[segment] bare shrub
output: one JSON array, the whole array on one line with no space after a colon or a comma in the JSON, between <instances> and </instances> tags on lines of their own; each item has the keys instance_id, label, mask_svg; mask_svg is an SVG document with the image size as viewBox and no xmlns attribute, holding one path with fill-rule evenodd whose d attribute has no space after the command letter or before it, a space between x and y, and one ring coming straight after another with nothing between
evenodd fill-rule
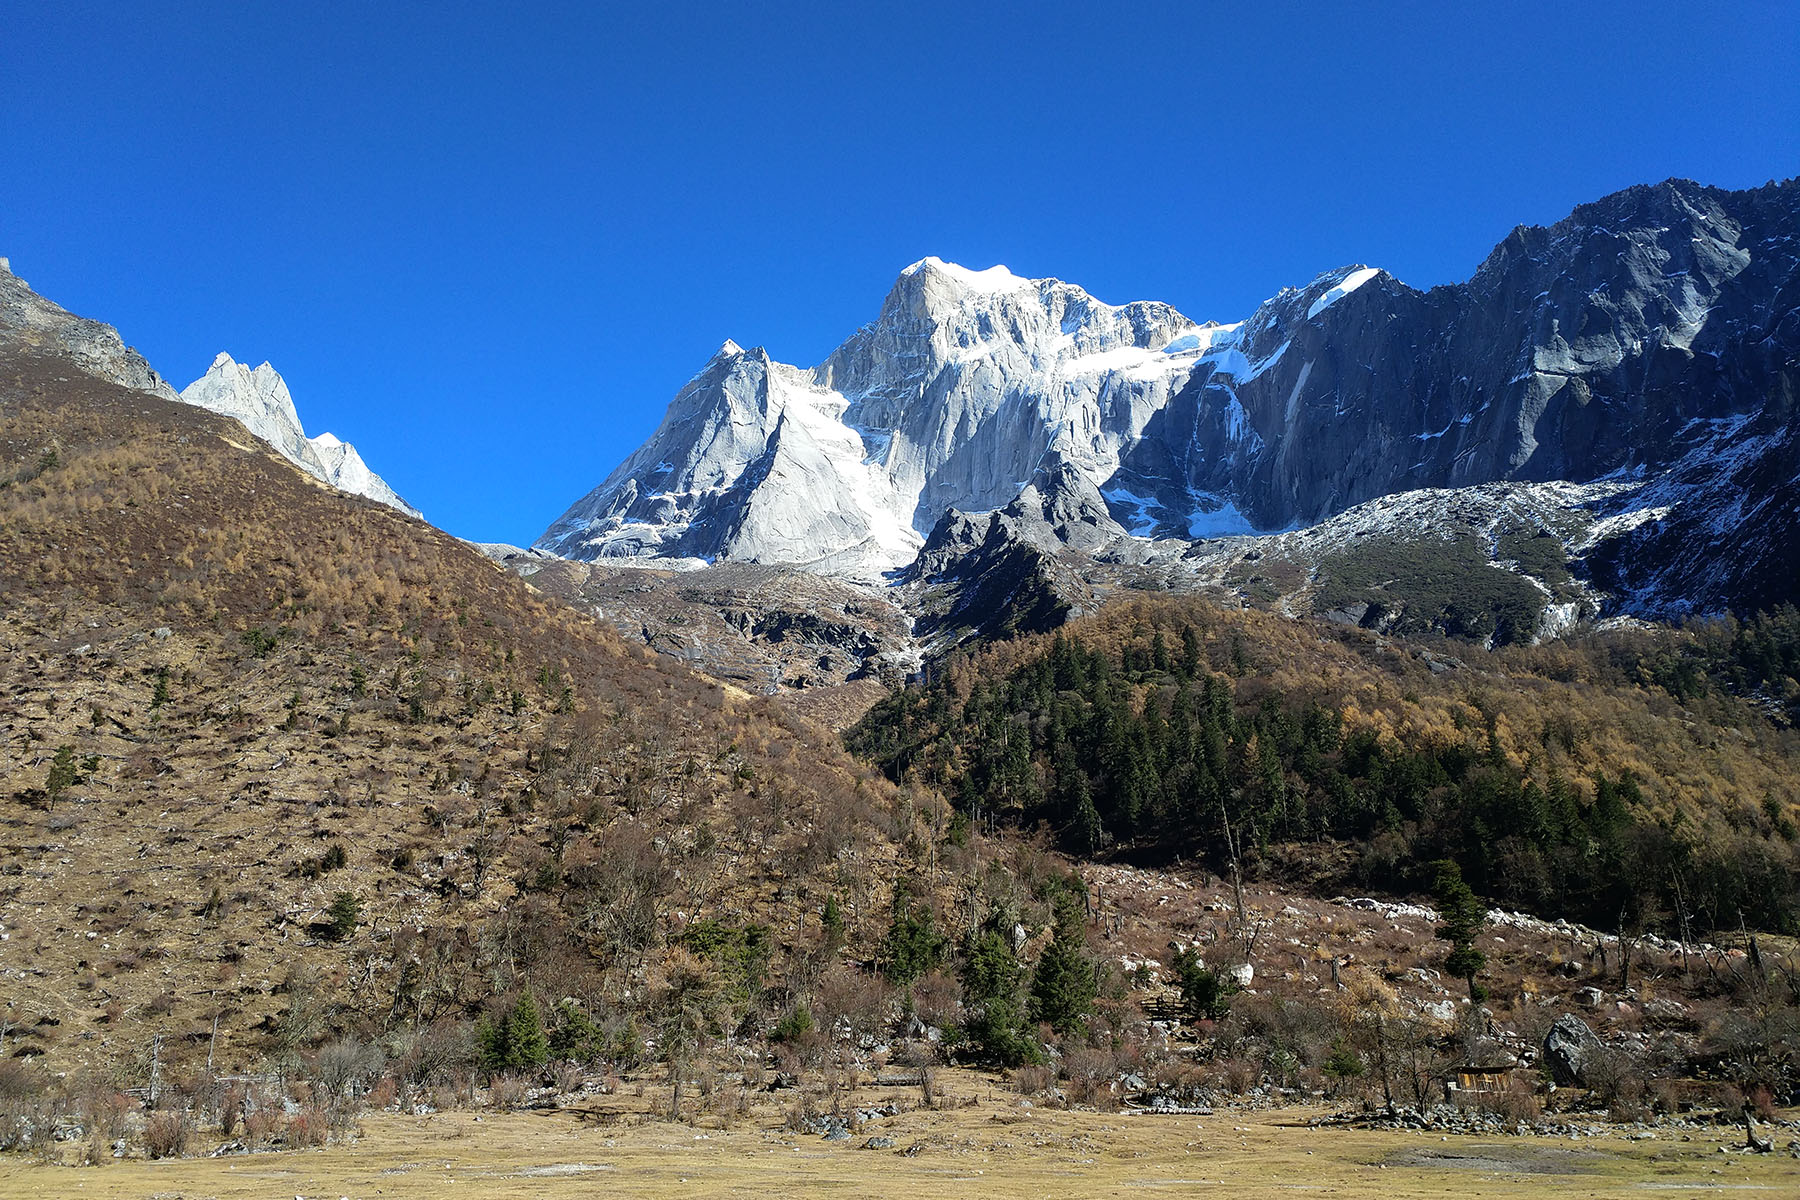
<instances>
[{"instance_id":1,"label":"bare shrub","mask_svg":"<svg viewBox=\"0 0 1800 1200\"><path fill-rule=\"evenodd\" d=\"M351 1036L329 1042L305 1058L315 1098L339 1121L356 1112L363 1094L384 1069L386 1060L380 1048Z\"/></svg>"},{"instance_id":2,"label":"bare shrub","mask_svg":"<svg viewBox=\"0 0 1800 1200\"><path fill-rule=\"evenodd\" d=\"M518 1075L510 1074L500 1074L492 1079L489 1090L489 1102L492 1107L501 1111L510 1111L517 1108L524 1100L528 1087L527 1081Z\"/></svg>"},{"instance_id":3,"label":"bare shrub","mask_svg":"<svg viewBox=\"0 0 1800 1200\"><path fill-rule=\"evenodd\" d=\"M803 1095L797 1096L784 1115L784 1128L793 1132L810 1132L818 1114L809 1100Z\"/></svg>"},{"instance_id":4,"label":"bare shrub","mask_svg":"<svg viewBox=\"0 0 1800 1200\"><path fill-rule=\"evenodd\" d=\"M1014 1089L1023 1095L1033 1097L1043 1095L1053 1087L1058 1076L1052 1068L1040 1066L1022 1066L1009 1071L1008 1077Z\"/></svg>"},{"instance_id":5,"label":"bare shrub","mask_svg":"<svg viewBox=\"0 0 1800 1200\"><path fill-rule=\"evenodd\" d=\"M245 1112L243 1119L244 1138L253 1150L268 1146L282 1127L282 1119L278 1108L260 1107Z\"/></svg>"},{"instance_id":6,"label":"bare shrub","mask_svg":"<svg viewBox=\"0 0 1800 1200\"><path fill-rule=\"evenodd\" d=\"M1514 1078L1505 1089L1480 1091L1472 1094L1471 1099L1478 1109L1498 1116L1509 1125L1521 1123L1531 1124L1542 1116L1542 1106L1534 1088L1527 1080Z\"/></svg>"},{"instance_id":7,"label":"bare shrub","mask_svg":"<svg viewBox=\"0 0 1800 1200\"><path fill-rule=\"evenodd\" d=\"M838 963L821 977L816 987L814 1008L819 1024L828 1029L835 1029L841 1022L855 1036L874 1034L885 1028L892 1017L892 995L888 984L879 976Z\"/></svg>"},{"instance_id":8,"label":"bare shrub","mask_svg":"<svg viewBox=\"0 0 1800 1200\"><path fill-rule=\"evenodd\" d=\"M1214 1078L1218 1085L1233 1095L1242 1095L1258 1084L1261 1078L1261 1069L1255 1062L1239 1057L1231 1057L1218 1061Z\"/></svg>"},{"instance_id":9,"label":"bare shrub","mask_svg":"<svg viewBox=\"0 0 1800 1200\"><path fill-rule=\"evenodd\" d=\"M26 1150L47 1137L48 1078L41 1070L18 1061L0 1059L0 1150Z\"/></svg>"},{"instance_id":10,"label":"bare shrub","mask_svg":"<svg viewBox=\"0 0 1800 1200\"><path fill-rule=\"evenodd\" d=\"M1068 1052L1063 1061L1062 1068L1069 1085L1070 1096L1074 1102L1106 1110L1117 1108L1118 1096L1112 1084L1118 1069L1111 1051L1094 1048L1082 1048Z\"/></svg>"},{"instance_id":11,"label":"bare shrub","mask_svg":"<svg viewBox=\"0 0 1800 1200\"><path fill-rule=\"evenodd\" d=\"M164 1109L151 1113L145 1123L144 1142L148 1156L153 1159L179 1157L186 1154L192 1134L191 1118L185 1110Z\"/></svg>"},{"instance_id":12,"label":"bare shrub","mask_svg":"<svg viewBox=\"0 0 1800 1200\"><path fill-rule=\"evenodd\" d=\"M1646 1080L1635 1057L1622 1049L1610 1048L1596 1055L1585 1070L1583 1082L1588 1086L1590 1100L1607 1108L1615 1119L1626 1121L1646 1120L1650 1116Z\"/></svg>"},{"instance_id":13,"label":"bare shrub","mask_svg":"<svg viewBox=\"0 0 1800 1200\"><path fill-rule=\"evenodd\" d=\"M399 1081L410 1090L443 1085L474 1066L476 1051L472 1028L464 1022L442 1021L402 1041L396 1048L395 1070Z\"/></svg>"},{"instance_id":14,"label":"bare shrub","mask_svg":"<svg viewBox=\"0 0 1800 1200\"><path fill-rule=\"evenodd\" d=\"M287 1121L284 1131L285 1144L290 1148L309 1148L325 1145L330 1137L331 1123L327 1114L316 1107L308 1107Z\"/></svg>"},{"instance_id":15,"label":"bare shrub","mask_svg":"<svg viewBox=\"0 0 1800 1200\"><path fill-rule=\"evenodd\" d=\"M76 1112L81 1123L91 1136L103 1141L108 1145L127 1134L129 1114L137 1108L137 1102L131 1097L105 1081L90 1079L78 1084L75 1090Z\"/></svg>"},{"instance_id":16,"label":"bare shrub","mask_svg":"<svg viewBox=\"0 0 1800 1200\"><path fill-rule=\"evenodd\" d=\"M564 1062L556 1065L554 1069L554 1084L558 1094L567 1094L579 1091L585 1085L586 1071L579 1064Z\"/></svg>"},{"instance_id":17,"label":"bare shrub","mask_svg":"<svg viewBox=\"0 0 1800 1200\"><path fill-rule=\"evenodd\" d=\"M955 977L940 970L932 970L913 982L910 992L914 1011L925 1024L942 1028L960 1021L962 1014L960 983Z\"/></svg>"}]
</instances>

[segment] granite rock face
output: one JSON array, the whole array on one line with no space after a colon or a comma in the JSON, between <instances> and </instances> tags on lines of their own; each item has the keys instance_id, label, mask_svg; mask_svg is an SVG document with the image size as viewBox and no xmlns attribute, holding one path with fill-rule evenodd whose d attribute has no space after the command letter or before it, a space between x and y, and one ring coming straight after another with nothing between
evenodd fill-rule
<instances>
[{"instance_id":1,"label":"granite rock face","mask_svg":"<svg viewBox=\"0 0 1800 1200\"><path fill-rule=\"evenodd\" d=\"M1584 1084L1589 1071L1605 1052L1605 1044L1580 1018L1572 1014L1566 1014L1556 1020L1546 1035L1543 1050L1543 1062L1551 1073L1554 1082L1560 1086L1579 1086Z\"/></svg>"},{"instance_id":2,"label":"granite rock face","mask_svg":"<svg viewBox=\"0 0 1800 1200\"><path fill-rule=\"evenodd\" d=\"M1264 303L1242 331L1243 356L1262 368L1249 378L1226 362L1200 369L1128 463L1150 487L1179 499L1194 489L1231 497L1259 530L1311 524L1375 496L1425 487L1459 487L1500 480L1587 482L1621 472L1660 473L1694 453L1720 450L1720 430L1764 411L1770 392L1790 385L1799 334L1800 183L1734 193L1673 181L1630 189L1579 209L1554 227L1514 229L1466 283L1419 292L1378 271L1335 298L1332 289L1364 272L1334 272Z\"/></svg>"},{"instance_id":3,"label":"granite rock face","mask_svg":"<svg viewBox=\"0 0 1800 1200\"><path fill-rule=\"evenodd\" d=\"M728 344L680 393L654 437L549 529L537 547L566 556L779 562L872 581L949 575L946 554L994 545L981 516L1024 507L996 527L1040 553L1131 557L1130 543L1194 542L1307 529L1393 495L1498 486L1517 488L1526 508L1566 495L1571 524L1589 532L1569 544L1571 568L1606 592L1615 610L1661 616L1780 603L1800 582L1786 549L1800 532L1800 441L1792 427L1800 379L1800 180L1733 192L1675 180L1609 195L1548 228L1515 228L1464 283L1420 291L1373 267L1345 266L1273 297L1243 322L1197 324L1163 303L1104 304L1070 284L925 260L903 271L875 319L809 371ZM1069 475L1050 491L1070 512L1038 515L1046 469Z\"/></svg>"},{"instance_id":4,"label":"granite rock face","mask_svg":"<svg viewBox=\"0 0 1800 1200\"><path fill-rule=\"evenodd\" d=\"M268 362L253 369L220 352L205 375L181 391L179 400L238 420L252 434L302 470L340 490L365 497L414 516L421 515L370 470L355 448L329 433L307 438L286 383Z\"/></svg>"},{"instance_id":5,"label":"granite rock face","mask_svg":"<svg viewBox=\"0 0 1800 1200\"><path fill-rule=\"evenodd\" d=\"M653 438L546 531L537 548L581 559L634 556L786 563L873 581L910 563L944 510L983 511L1003 506L1017 496L1052 451L1074 462L1091 481L1112 475L1121 450L1180 386L1209 334L1164 304L1105 305L1068 283L1018 278L1000 267L978 273L928 258L902 271L875 322L859 331L816 368L793 368L730 342L678 394Z\"/></svg>"}]
</instances>

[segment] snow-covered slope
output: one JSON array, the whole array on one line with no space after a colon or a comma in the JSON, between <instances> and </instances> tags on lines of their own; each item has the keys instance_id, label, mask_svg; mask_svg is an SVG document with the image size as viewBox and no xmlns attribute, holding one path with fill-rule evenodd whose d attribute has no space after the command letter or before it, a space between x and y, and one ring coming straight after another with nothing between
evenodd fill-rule
<instances>
[{"instance_id":1,"label":"snow-covered slope","mask_svg":"<svg viewBox=\"0 0 1800 1200\"><path fill-rule=\"evenodd\" d=\"M368 498L415 516L421 515L369 469L354 447L327 432L311 439L305 435L287 384L268 362L253 369L232 359L228 353L220 352L205 375L181 391L180 400L238 420L250 432L300 468L340 490Z\"/></svg>"}]
</instances>

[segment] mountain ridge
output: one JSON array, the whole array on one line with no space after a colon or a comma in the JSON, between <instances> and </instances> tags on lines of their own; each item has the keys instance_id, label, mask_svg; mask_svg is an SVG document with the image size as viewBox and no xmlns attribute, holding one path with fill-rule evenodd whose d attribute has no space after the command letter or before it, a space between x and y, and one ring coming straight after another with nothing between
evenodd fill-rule
<instances>
[{"instance_id":1,"label":"mountain ridge","mask_svg":"<svg viewBox=\"0 0 1800 1200\"><path fill-rule=\"evenodd\" d=\"M1736 191L1672 180L1633 187L1581 206L1553 226L1515 226L1465 281L1418 290L1380 269L1351 263L1276 294L1241 321L1199 323L1154 300L1111 306L1058 279L1026 280L1000 267L978 272L928 257L902 270L877 315L812 369L784 366L760 349L733 379L718 355L687 384L653 437L546 531L536 548L581 559L778 562L874 582L903 579L944 514L1004 509L1052 459L1068 462L1105 498L1115 553L1155 557L1154 544L1302 530L1380 498L1429 488L1572 483L1606 492L1606 505L1582 495L1570 520L1602 523L1632 508L1663 512L1580 574L1602 592L1594 609L1668 616L1765 602L1779 592L1763 562L1719 554L1674 573L1657 570L1634 545L1685 519L1707 529L1749 472L1781 493L1793 439L1771 437L1772 465L1745 464L1737 438L1746 427L1779 434L1796 373L1800 182ZM729 427L732 454L688 432Z\"/></svg>"}]
</instances>

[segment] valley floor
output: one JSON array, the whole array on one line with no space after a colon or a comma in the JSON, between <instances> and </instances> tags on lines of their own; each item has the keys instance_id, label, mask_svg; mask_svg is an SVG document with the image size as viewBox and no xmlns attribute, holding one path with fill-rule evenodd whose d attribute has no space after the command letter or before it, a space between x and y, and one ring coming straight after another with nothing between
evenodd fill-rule
<instances>
[{"instance_id":1,"label":"valley floor","mask_svg":"<svg viewBox=\"0 0 1800 1200\"><path fill-rule=\"evenodd\" d=\"M85 1169L13 1157L0 1158L0 1196L189 1197L354 1197L767 1196L824 1193L849 1196L1106 1196L1210 1193L1242 1198L1316 1193L1342 1197L1618 1197L1736 1191L1800 1195L1800 1166L1778 1128L1774 1155L1741 1154L1742 1129L1658 1130L1648 1138L1635 1128L1579 1140L1543 1136L1473 1137L1312 1126L1328 1109L1306 1106L1197 1115L1102 1113L1025 1107L998 1083L957 1071L948 1081L951 1110L906 1112L868 1122L847 1142L786 1130L781 1111L768 1101L726 1129L711 1116L692 1126L646 1116L658 1097L594 1097L594 1106L543 1112L366 1116L354 1142L321 1149L157 1161L125 1160ZM871 1137L892 1138L893 1148L864 1149ZM855 1097L863 1105L887 1098L873 1092Z\"/></svg>"}]
</instances>

